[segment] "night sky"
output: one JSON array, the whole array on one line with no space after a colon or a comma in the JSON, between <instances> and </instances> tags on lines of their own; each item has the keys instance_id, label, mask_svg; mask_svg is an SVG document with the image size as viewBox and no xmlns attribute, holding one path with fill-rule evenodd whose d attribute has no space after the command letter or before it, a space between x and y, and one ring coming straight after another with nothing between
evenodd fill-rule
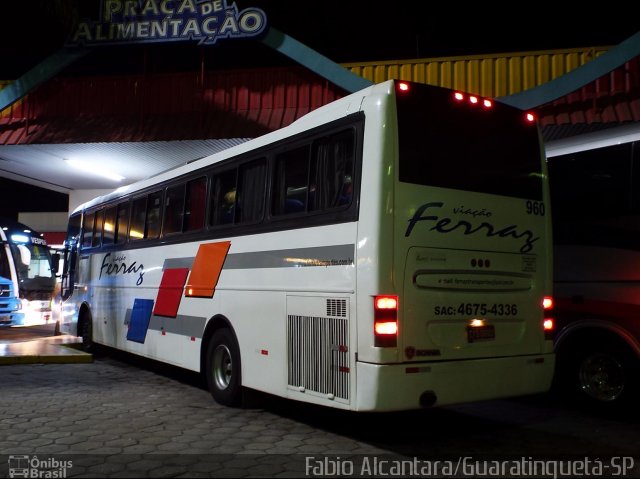
<instances>
[{"instance_id":1,"label":"night sky","mask_svg":"<svg viewBox=\"0 0 640 479\"><path fill-rule=\"evenodd\" d=\"M269 24L338 63L351 62L468 55L616 45L640 31L640 22L628 10L629 3L606 2L596 7L579 6L562 10L558 2L548 4L537 2L513 4L517 12L491 2L472 4L464 3L416 1L379 3L368 1L327 1L237 0L238 8L258 7L265 10ZM207 55L209 65L220 68L275 66L291 64L290 60L252 40L241 40L236 43L222 41L204 52L194 45L173 45L100 47L100 51L88 56L65 73L76 75L88 74L97 75L144 72L148 74L197 68L202 55ZM63 46L69 30L69 19L61 16L57 5L65 5L61 0L17 0L1 3L0 8L0 80L13 80ZM65 196L58 193L50 195L43 190L22 187L24 205L20 208L14 205L0 207L0 216L14 217L14 209L26 211L34 207L26 203L26 198L40 197L55 211L64 210ZM78 0L79 17L96 17L100 0ZM0 178L0 189L5 193L15 191L16 183Z\"/></svg>"}]
</instances>

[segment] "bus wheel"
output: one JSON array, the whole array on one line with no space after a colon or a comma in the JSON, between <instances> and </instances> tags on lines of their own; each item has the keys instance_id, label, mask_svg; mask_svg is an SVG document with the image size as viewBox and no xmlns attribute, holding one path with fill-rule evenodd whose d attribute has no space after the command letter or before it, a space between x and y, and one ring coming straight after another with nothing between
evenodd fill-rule
<instances>
[{"instance_id":1,"label":"bus wheel","mask_svg":"<svg viewBox=\"0 0 640 479\"><path fill-rule=\"evenodd\" d=\"M634 369L637 369L636 362L627 347L619 342L606 341L599 343L593 340L572 351L571 357L564 357L570 370L565 373L564 378L570 381L569 386L573 386L575 392L590 404L603 408L613 408L618 405L628 402L636 393Z\"/></svg>"},{"instance_id":2,"label":"bus wheel","mask_svg":"<svg viewBox=\"0 0 640 479\"><path fill-rule=\"evenodd\" d=\"M214 399L219 403L226 406L238 406L241 402L242 397L241 374L241 368L239 348L235 339L229 329L224 328L216 331L213 335L209 343L207 353L206 372L209 389Z\"/></svg>"},{"instance_id":3,"label":"bus wheel","mask_svg":"<svg viewBox=\"0 0 640 479\"><path fill-rule=\"evenodd\" d=\"M589 397L597 401L607 402L611 402L620 398L625 391L626 383L626 378L625 367L623 358L618 355L603 351L594 351L583 356L578 366L577 374L580 389Z\"/></svg>"},{"instance_id":4,"label":"bus wheel","mask_svg":"<svg viewBox=\"0 0 640 479\"><path fill-rule=\"evenodd\" d=\"M82 347L83 351L88 352L93 352L94 348L93 340L92 323L92 318L89 312L85 311L82 315L79 324L79 335L82 339Z\"/></svg>"}]
</instances>

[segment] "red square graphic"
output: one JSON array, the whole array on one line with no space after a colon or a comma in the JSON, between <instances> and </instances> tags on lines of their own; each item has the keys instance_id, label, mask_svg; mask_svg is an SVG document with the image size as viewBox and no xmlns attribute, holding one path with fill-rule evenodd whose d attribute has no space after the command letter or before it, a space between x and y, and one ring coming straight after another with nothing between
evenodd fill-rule
<instances>
[{"instance_id":1,"label":"red square graphic","mask_svg":"<svg viewBox=\"0 0 640 479\"><path fill-rule=\"evenodd\" d=\"M153 314L161 316L176 317L180 303L187 276L189 272L188 268L177 268L173 269L168 269L164 270L163 275L154 307Z\"/></svg>"}]
</instances>

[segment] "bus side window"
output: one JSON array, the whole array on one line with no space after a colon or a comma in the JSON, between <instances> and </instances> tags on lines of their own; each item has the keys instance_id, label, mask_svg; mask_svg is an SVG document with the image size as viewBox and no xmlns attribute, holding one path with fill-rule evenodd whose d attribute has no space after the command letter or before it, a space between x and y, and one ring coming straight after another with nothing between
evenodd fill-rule
<instances>
[{"instance_id":1,"label":"bus side window","mask_svg":"<svg viewBox=\"0 0 640 479\"><path fill-rule=\"evenodd\" d=\"M237 169L233 169L214 175L212 179L212 188L210 202L210 215L209 222L211 226L231 224L234 224L236 197L236 191Z\"/></svg>"},{"instance_id":2,"label":"bus side window","mask_svg":"<svg viewBox=\"0 0 640 479\"><path fill-rule=\"evenodd\" d=\"M130 227L129 236L130 240L138 240L144 238L144 229L146 214L146 209L147 197L141 197L135 199L132 204L131 222Z\"/></svg>"},{"instance_id":3,"label":"bus side window","mask_svg":"<svg viewBox=\"0 0 640 479\"><path fill-rule=\"evenodd\" d=\"M102 234L102 245L109 245L114 243L115 234L116 218L116 205L106 209L104 215L104 220Z\"/></svg>"},{"instance_id":4,"label":"bus side window","mask_svg":"<svg viewBox=\"0 0 640 479\"><path fill-rule=\"evenodd\" d=\"M148 195L147 210L146 223L145 238L158 238L160 233L161 223L162 192L161 191L155 192Z\"/></svg>"},{"instance_id":5,"label":"bus side window","mask_svg":"<svg viewBox=\"0 0 640 479\"><path fill-rule=\"evenodd\" d=\"M91 247L92 243L92 238L94 227L94 218L95 214L93 213L85 213L84 218L83 230L82 235L82 247L87 248Z\"/></svg>"},{"instance_id":6,"label":"bus side window","mask_svg":"<svg viewBox=\"0 0 640 479\"><path fill-rule=\"evenodd\" d=\"M236 223L258 223L262 219L265 200L266 159L262 158L244 164L239 167L238 182L238 189L236 201Z\"/></svg>"},{"instance_id":7,"label":"bus side window","mask_svg":"<svg viewBox=\"0 0 640 479\"><path fill-rule=\"evenodd\" d=\"M202 229L204 226L206 197L206 177L202 177L188 182L186 191L185 218L184 231L194 231Z\"/></svg>"},{"instance_id":8,"label":"bus side window","mask_svg":"<svg viewBox=\"0 0 640 479\"><path fill-rule=\"evenodd\" d=\"M350 204L352 200L353 192L352 178L353 179L355 157L354 150L354 134L352 130L347 130L314 142L311 166L311 182L316 185L313 197L309 196L309 211L328 209Z\"/></svg>"},{"instance_id":9,"label":"bus side window","mask_svg":"<svg viewBox=\"0 0 640 479\"><path fill-rule=\"evenodd\" d=\"M94 217L94 229L92 238L92 242L91 246L94 247L100 246L104 216L104 210L100 210L95 212Z\"/></svg>"},{"instance_id":10,"label":"bus side window","mask_svg":"<svg viewBox=\"0 0 640 479\"><path fill-rule=\"evenodd\" d=\"M272 202L272 214L275 216L302 212L306 212L308 195L314 194L309 190L315 189L315 185L311 188L308 187L309 177L309 157L310 147L306 145L278 155L275 161L275 169Z\"/></svg>"},{"instance_id":11,"label":"bus side window","mask_svg":"<svg viewBox=\"0 0 640 479\"><path fill-rule=\"evenodd\" d=\"M163 227L163 234L169 234L182 232L184 216L185 196L185 185L183 184L177 186L168 188L165 201L165 205Z\"/></svg>"},{"instance_id":12,"label":"bus side window","mask_svg":"<svg viewBox=\"0 0 640 479\"><path fill-rule=\"evenodd\" d=\"M116 244L122 244L126 242L127 238L128 229L129 223L129 205L128 200L127 202L121 203L117 206L117 220L115 236L115 240Z\"/></svg>"}]
</instances>

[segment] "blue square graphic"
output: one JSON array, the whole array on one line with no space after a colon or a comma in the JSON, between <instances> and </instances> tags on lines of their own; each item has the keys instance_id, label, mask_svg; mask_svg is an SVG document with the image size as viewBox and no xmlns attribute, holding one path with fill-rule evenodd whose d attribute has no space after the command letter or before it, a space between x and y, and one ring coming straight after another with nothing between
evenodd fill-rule
<instances>
[{"instance_id":1,"label":"blue square graphic","mask_svg":"<svg viewBox=\"0 0 640 479\"><path fill-rule=\"evenodd\" d=\"M129 325L129 328L127 334L127 340L128 340L144 344L153 308L154 302L153 300L141 299L135 299Z\"/></svg>"}]
</instances>

